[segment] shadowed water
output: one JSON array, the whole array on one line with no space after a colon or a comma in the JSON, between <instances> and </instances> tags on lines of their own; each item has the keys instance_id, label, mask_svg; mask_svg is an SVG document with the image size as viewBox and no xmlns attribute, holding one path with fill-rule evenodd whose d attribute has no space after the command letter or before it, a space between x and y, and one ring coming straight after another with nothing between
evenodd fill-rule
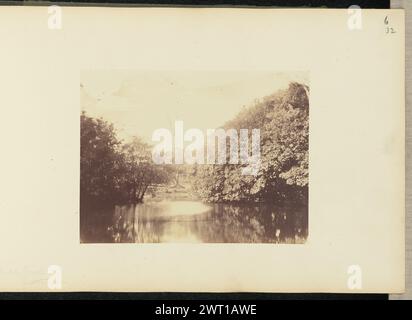
<instances>
[{"instance_id":1,"label":"shadowed water","mask_svg":"<svg viewBox=\"0 0 412 320\"><path fill-rule=\"evenodd\" d=\"M150 202L136 205L116 206L111 210L82 213L84 226L81 231L81 241L94 243L98 242L131 243L176 243L180 242L187 243L305 243L308 231L307 208L296 209L293 205L278 207L272 205L254 204L250 205L216 204L206 204L196 201L168 201Z\"/></svg>"}]
</instances>

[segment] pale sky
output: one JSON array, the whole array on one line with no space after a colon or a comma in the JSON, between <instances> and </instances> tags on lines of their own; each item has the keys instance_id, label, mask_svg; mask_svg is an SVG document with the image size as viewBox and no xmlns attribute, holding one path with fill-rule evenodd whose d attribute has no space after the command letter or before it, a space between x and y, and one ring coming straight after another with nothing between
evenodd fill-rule
<instances>
[{"instance_id":1,"label":"pale sky","mask_svg":"<svg viewBox=\"0 0 412 320\"><path fill-rule=\"evenodd\" d=\"M292 72L284 73L260 71L226 71L222 72L204 71L133 71L93 70L81 72L81 109L91 116L101 117L114 124L120 138L127 140L135 134L150 143L153 131L159 128L166 128L174 132L174 122L181 119L184 123L184 130L195 128L203 130L220 127L227 121L231 119L245 106L251 105L256 99L260 99L281 89L287 88L289 83L293 81L309 84L308 72Z\"/></svg>"}]
</instances>

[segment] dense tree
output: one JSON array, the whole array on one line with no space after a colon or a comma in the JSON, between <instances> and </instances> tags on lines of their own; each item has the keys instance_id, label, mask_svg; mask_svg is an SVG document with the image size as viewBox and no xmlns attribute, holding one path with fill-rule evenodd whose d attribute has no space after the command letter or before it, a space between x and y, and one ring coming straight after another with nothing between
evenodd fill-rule
<instances>
[{"instance_id":1,"label":"dense tree","mask_svg":"<svg viewBox=\"0 0 412 320\"><path fill-rule=\"evenodd\" d=\"M309 88L304 85L292 82L287 90L280 91L265 98L249 108L245 108L232 120L226 123L222 128L229 129L260 129L261 145L261 162L259 171L256 176L242 175L241 165L211 165L199 166L196 171L194 187L196 192L203 200L211 202L239 202L243 201L262 202L277 202L285 200L306 200L308 188L308 166L309 102L308 98Z\"/></svg>"},{"instance_id":2,"label":"dense tree","mask_svg":"<svg viewBox=\"0 0 412 320\"><path fill-rule=\"evenodd\" d=\"M119 196L118 192L120 181L120 169L121 157L118 151L120 143L117 139L115 133L113 126L102 119L91 118L84 113L81 114L81 138L80 161L80 199L82 205L115 202Z\"/></svg>"},{"instance_id":3,"label":"dense tree","mask_svg":"<svg viewBox=\"0 0 412 320\"><path fill-rule=\"evenodd\" d=\"M124 170L123 171L128 174L125 175L124 188L128 193L127 198L130 202L137 203L142 202L145 194L149 186L165 183L169 181L173 174L171 166L153 164L150 146L137 137L134 137L131 142L123 145L122 150Z\"/></svg>"},{"instance_id":4,"label":"dense tree","mask_svg":"<svg viewBox=\"0 0 412 320\"><path fill-rule=\"evenodd\" d=\"M157 165L152 162L150 146L135 136L130 143L122 143L117 139L113 125L103 120L90 117L82 112L81 119L81 153L80 170L81 174L80 185L80 192L81 206L103 207L108 205L141 202L149 186L167 182L173 175L173 167Z\"/></svg>"}]
</instances>

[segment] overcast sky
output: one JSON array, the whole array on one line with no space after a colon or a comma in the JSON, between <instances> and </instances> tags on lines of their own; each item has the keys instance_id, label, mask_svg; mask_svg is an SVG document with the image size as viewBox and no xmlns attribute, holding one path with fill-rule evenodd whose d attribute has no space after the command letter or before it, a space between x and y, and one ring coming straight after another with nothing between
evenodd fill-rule
<instances>
[{"instance_id":1,"label":"overcast sky","mask_svg":"<svg viewBox=\"0 0 412 320\"><path fill-rule=\"evenodd\" d=\"M291 80L309 84L308 74L304 72L282 73L258 71L211 72L207 71L98 71L82 71L81 80L81 108L91 116L100 116L114 124L120 138L127 140L132 136L137 135L150 142L153 131L159 128L166 128L174 132L174 120L184 120L184 130L192 128L198 128L202 130L219 127L232 118L241 110L242 106L251 104L256 100L282 89L286 88Z\"/></svg>"}]
</instances>

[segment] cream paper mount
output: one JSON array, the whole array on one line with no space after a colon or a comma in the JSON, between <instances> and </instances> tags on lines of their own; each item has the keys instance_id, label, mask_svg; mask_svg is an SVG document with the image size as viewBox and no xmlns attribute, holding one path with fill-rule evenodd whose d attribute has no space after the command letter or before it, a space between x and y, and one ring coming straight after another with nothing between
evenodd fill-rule
<instances>
[{"instance_id":1,"label":"cream paper mount","mask_svg":"<svg viewBox=\"0 0 412 320\"><path fill-rule=\"evenodd\" d=\"M2 7L0 11L1 71L2 142L0 252L0 290L5 291L304 292L352 292L401 293L404 289L404 16L403 10L274 9ZM218 144L228 148L220 159ZM216 150L215 163L207 157ZM219 141L218 128L226 135Z\"/></svg>"}]
</instances>

